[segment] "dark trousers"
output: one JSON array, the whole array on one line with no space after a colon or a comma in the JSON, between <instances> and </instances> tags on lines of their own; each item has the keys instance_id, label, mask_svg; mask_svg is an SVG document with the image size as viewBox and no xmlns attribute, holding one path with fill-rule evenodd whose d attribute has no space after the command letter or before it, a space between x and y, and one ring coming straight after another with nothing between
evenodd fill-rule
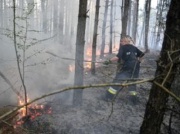
<instances>
[{"instance_id":1,"label":"dark trousers","mask_svg":"<svg viewBox=\"0 0 180 134\"><path fill-rule=\"evenodd\" d=\"M126 79L130 79L137 78L139 77L140 63L137 61L132 61L134 62L130 62L126 63L126 66L125 64L119 72L117 72L117 73L114 79L113 78L113 83L121 83L126 82ZM136 91L136 86L135 84L133 85L128 86L128 91ZM114 90L118 90L122 87L117 86L112 86L112 88L116 89Z\"/></svg>"},{"instance_id":2,"label":"dark trousers","mask_svg":"<svg viewBox=\"0 0 180 134\"><path fill-rule=\"evenodd\" d=\"M139 76L140 65L139 61L135 61L131 62L126 62L125 66L124 64L120 71L118 71L115 77L112 82L113 83L121 83L126 82L126 83L130 80L126 80L129 79L138 78ZM122 89L121 86L113 86L109 87L109 88L106 93L106 98L107 100L111 100L112 101L115 97L118 94L116 93ZM128 86L128 89L130 97L133 97L132 101L133 100L134 101L134 96L135 97L137 93L136 92L136 84Z\"/></svg>"}]
</instances>

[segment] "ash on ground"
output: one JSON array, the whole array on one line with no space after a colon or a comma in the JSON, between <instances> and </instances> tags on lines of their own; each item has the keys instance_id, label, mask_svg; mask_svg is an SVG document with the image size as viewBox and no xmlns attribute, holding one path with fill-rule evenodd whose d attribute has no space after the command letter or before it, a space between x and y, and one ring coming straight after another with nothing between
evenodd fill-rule
<instances>
[{"instance_id":1,"label":"ash on ground","mask_svg":"<svg viewBox=\"0 0 180 134\"><path fill-rule=\"evenodd\" d=\"M83 102L81 107L76 107L71 104L72 100L72 95L73 91L70 91L55 95L53 100L51 100L52 114L44 115L38 118L30 125L31 130L36 130L36 133L41 134L112 134L138 134L143 120L146 104L148 100L150 90L152 85L150 82L146 82L137 85L138 98L138 102L135 106L128 98L128 92L126 88L121 91L116 99L113 103L105 101L105 97L106 91L108 87L102 88L91 88L83 90ZM96 75L91 75L91 72L87 70L85 73L84 81L85 85L94 84L110 83L114 77L116 72L116 64L111 64L107 66L105 65L100 65L96 70ZM145 54L144 61L141 63L140 78L153 78L155 73L156 67L156 62L158 57L158 53ZM167 124L164 122L162 134L166 134L168 130ZM172 129L172 134L178 134L177 127ZM71 86L69 85L63 85L63 88Z\"/></svg>"},{"instance_id":2,"label":"ash on ground","mask_svg":"<svg viewBox=\"0 0 180 134\"><path fill-rule=\"evenodd\" d=\"M138 134L143 119L145 108L148 98L149 92L151 87L151 83L147 82L142 84L137 85L138 97L139 100L137 105L133 105L128 99L128 93L125 87L120 93L114 103L104 101L104 99L107 87L103 88L93 88L87 89L83 91L83 103L81 107L74 107L71 105L63 104L61 99L55 99L52 104L53 113L51 117L49 117L54 127L58 132L60 134L111 134L109 133L118 134ZM116 64L112 64L107 66L103 65L99 66L96 70L96 75L92 76L90 71L86 71L85 74L84 83L87 84L110 83L115 76L116 68ZM146 54L144 60L141 64L140 78L153 78L156 68L157 54L150 54Z\"/></svg>"}]
</instances>

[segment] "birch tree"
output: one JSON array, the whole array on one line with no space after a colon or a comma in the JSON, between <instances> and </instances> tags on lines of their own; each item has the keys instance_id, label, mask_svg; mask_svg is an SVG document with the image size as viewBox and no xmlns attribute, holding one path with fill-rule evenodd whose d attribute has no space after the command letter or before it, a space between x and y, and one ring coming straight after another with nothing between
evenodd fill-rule
<instances>
[{"instance_id":1,"label":"birch tree","mask_svg":"<svg viewBox=\"0 0 180 134\"><path fill-rule=\"evenodd\" d=\"M105 38L106 40L105 35L106 37L106 26L107 18L108 8L109 0L106 0L105 5L104 18L102 26L102 42L101 47L100 58L103 58L104 57L104 53L106 41Z\"/></svg>"}]
</instances>

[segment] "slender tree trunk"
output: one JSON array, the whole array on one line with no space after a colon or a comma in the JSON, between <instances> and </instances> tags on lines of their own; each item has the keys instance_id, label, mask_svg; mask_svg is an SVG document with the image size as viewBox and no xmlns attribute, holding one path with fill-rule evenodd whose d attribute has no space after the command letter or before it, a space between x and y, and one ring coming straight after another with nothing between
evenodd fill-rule
<instances>
[{"instance_id":1,"label":"slender tree trunk","mask_svg":"<svg viewBox=\"0 0 180 134\"><path fill-rule=\"evenodd\" d=\"M158 76L158 77L154 82L151 89L149 99L146 108L144 118L142 125L140 129L140 134L160 134L161 127L163 120L166 108L168 98L169 94L163 90L160 86L162 86L168 90L166 91L169 91L176 75L179 70L180 64L179 66L180 61L179 57L180 43L180 34L179 20L177 19L180 15L180 1L178 0L172 0L171 3L169 11L167 17L165 34L164 35L164 39L161 52L160 57L157 64L156 76ZM157 83L159 83L159 87Z\"/></svg>"},{"instance_id":2,"label":"slender tree trunk","mask_svg":"<svg viewBox=\"0 0 180 134\"><path fill-rule=\"evenodd\" d=\"M127 34L127 29L128 17L128 13L130 4L130 0L125 0L124 7L124 9L122 19L122 25L121 38Z\"/></svg>"},{"instance_id":3,"label":"slender tree trunk","mask_svg":"<svg viewBox=\"0 0 180 134\"><path fill-rule=\"evenodd\" d=\"M105 41L106 31L106 23L107 19L108 7L109 0L106 0L105 7L104 18L102 28L102 42L101 47L100 58L103 58L104 56L105 45L106 43L105 44L106 39Z\"/></svg>"},{"instance_id":4,"label":"slender tree trunk","mask_svg":"<svg viewBox=\"0 0 180 134\"><path fill-rule=\"evenodd\" d=\"M4 1L2 0L0 3L0 26L2 29L4 26L3 21L4 21L3 14L4 13L3 9L3 5ZM3 29L1 30L0 34L1 33L2 35L4 30Z\"/></svg>"},{"instance_id":5,"label":"slender tree trunk","mask_svg":"<svg viewBox=\"0 0 180 134\"><path fill-rule=\"evenodd\" d=\"M80 0L79 7L78 23L77 30L76 46L75 63L75 69L74 84L75 86L82 85L83 85L84 68L83 62L84 60L84 53L85 37L86 20L87 3L87 0ZM81 89L77 90L74 90L73 100L73 104L76 106L80 106L82 103L83 90Z\"/></svg>"},{"instance_id":6,"label":"slender tree trunk","mask_svg":"<svg viewBox=\"0 0 180 134\"><path fill-rule=\"evenodd\" d=\"M88 6L86 6L90 9L88 9L89 17L86 22L87 23L86 28L87 26L86 31L86 40L87 40L86 44L91 44L91 38L90 40L91 32L91 24L92 18L91 20L92 16L91 18L91 12L90 14L91 10L92 0L88 0L89 2L88 1Z\"/></svg>"},{"instance_id":7,"label":"slender tree trunk","mask_svg":"<svg viewBox=\"0 0 180 134\"><path fill-rule=\"evenodd\" d=\"M151 4L151 0L146 0L145 7L145 17L146 15L145 24L145 52L149 52L150 51L148 46L148 42L149 28L149 22L150 14Z\"/></svg>"},{"instance_id":8,"label":"slender tree trunk","mask_svg":"<svg viewBox=\"0 0 180 134\"><path fill-rule=\"evenodd\" d=\"M112 54L112 46L113 40L112 42L113 38L113 0L111 0L111 4L110 17L110 40L109 49L109 53Z\"/></svg>"},{"instance_id":9,"label":"slender tree trunk","mask_svg":"<svg viewBox=\"0 0 180 134\"><path fill-rule=\"evenodd\" d=\"M74 0L73 3L72 7L73 6L72 10L71 19L72 20L71 23L71 44L72 44L77 40L75 39L76 27L77 19L78 11L77 7L79 6L75 7L74 8L74 3L75 5L78 1L79 0ZM72 49L70 49L70 52L74 50ZM70 46L74 47L72 45Z\"/></svg>"},{"instance_id":10,"label":"slender tree trunk","mask_svg":"<svg viewBox=\"0 0 180 134\"><path fill-rule=\"evenodd\" d=\"M54 0L53 3L54 8L53 9L53 35L57 35L56 36L55 40L57 40L58 36L57 37L58 28L57 30L58 26L58 2L57 1L59 0Z\"/></svg>"},{"instance_id":11,"label":"slender tree trunk","mask_svg":"<svg viewBox=\"0 0 180 134\"><path fill-rule=\"evenodd\" d=\"M145 15L144 17L144 21L141 23L143 23L142 26L140 35L139 40L138 46L141 46L141 44L143 41L142 42L144 33L145 23Z\"/></svg>"},{"instance_id":12,"label":"slender tree trunk","mask_svg":"<svg viewBox=\"0 0 180 134\"><path fill-rule=\"evenodd\" d=\"M91 10L90 15L91 13L89 20L90 18L90 33L89 37L88 44L92 44L93 36L93 35L94 21L93 21L95 18L95 14L93 14L94 12L94 7L95 3L94 0L92 0L90 7L90 12Z\"/></svg>"},{"instance_id":13,"label":"slender tree trunk","mask_svg":"<svg viewBox=\"0 0 180 134\"><path fill-rule=\"evenodd\" d=\"M132 37L134 40L135 43L136 41L136 37L138 25L138 15L139 11L138 13L139 5L139 0L134 0L134 4L132 5L134 5L133 12L133 21L132 25L133 23L132 28Z\"/></svg>"},{"instance_id":14,"label":"slender tree trunk","mask_svg":"<svg viewBox=\"0 0 180 134\"><path fill-rule=\"evenodd\" d=\"M60 0L60 11L59 24L59 37L58 35L59 39L59 42L62 46L64 43L64 5L65 1L64 3L65 0Z\"/></svg>"},{"instance_id":15,"label":"slender tree trunk","mask_svg":"<svg viewBox=\"0 0 180 134\"><path fill-rule=\"evenodd\" d=\"M114 3L114 7L113 10L114 8L113 15L114 13L113 20L113 26L114 30L113 39L114 43L113 47L117 46L116 45L116 33L115 29L116 19L115 15L116 17L116 1L112 2ZM119 15L119 12L118 13ZM120 35L120 34L119 33L119 35Z\"/></svg>"},{"instance_id":16,"label":"slender tree trunk","mask_svg":"<svg viewBox=\"0 0 180 134\"><path fill-rule=\"evenodd\" d=\"M159 12L159 6L157 6L156 11L157 9L156 16L156 20L155 25L153 31L153 37L152 48L155 48L158 43L155 43L155 41L157 38L156 34L157 35L156 33L158 28L157 23L158 25ZM160 4L159 2L158 5Z\"/></svg>"},{"instance_id":17,"label":"slender tree trunk","mask_svg":"<svg viewBox=\"0 0 180 134\"><path fill-rule=\"evenodd\" d=\"M92 61L96 61L96 54L97 40L98 25L99 14L100 0L96 0L96 7L95 14L94 29L93 37L92 52ZM95 74L95 62L92 62L91 65L91 73L94 74Z\"/></svg>"},{"instance_id":18,"label":"slender tree trunk","mask_svg":"<svg viewBox=\"0 0 180 134\"><path fill-rule=\"evenodd\" d=\"M4 1L3 3L4 7L3 17L4 15L3 19L4 18L3 26L5 27L9 27L10 23L9 25L9 20L7 19L9 16L8 12L7 1L5 0Z\"/></svg>"},{"instance_id":19,"label":"slender tree trunk","mask_svg":"<svg viewBox=\"0 0 180 134\"><path fill-rule=\"evenodd\" d=\"M35 22L34 21L34 6L35 8L34 0L27 0L28 4L27 2L28 6L27 9L28 7L28 12L29 16L28 14L30 20L31 20L29 23L31 28L33 29L34 27Z\"/></svg>"},{"instance_id":20,"label":"slender tree trunk","mask_svg":"<svg viewBox=\"0 0 180 134\"><path fill-rule=\"evenodd\" d=\"M48 14L48 31L51 37L53 35L53 21L50 21L50 19L52 19L53 18L53 6L52 7L53 3L52 3L52 6L51 3L48 1L48 5L51 5L51 6L47 6L47 9L48 9L48 7L49 7L49 12L48 12L49 14ZM49 18L51 18L49 19Z\"/></svg>"},{"instance_id":21,"label":"slender tree trunk","mask_svg":"<svg viewBox=\"0 0 180 134\"><path fill-rule=\"evenodd\" d=\"M156 45L158 45L160 41L161 30L162 28L163 23L162 23L164 18L162 17L164 16L162 16L165 4L165 2L163 1L159 1L158 7L157 11L158 9L157 14L157 22L158 20L157 24L158 22L157 32L156 41Z\"/></svg>"},{"instance_id":22,"label":"slender tree trunk","mask_svg":"<svg viewBox=\"0 0 180 134\"><path fill-rule=\"evenodd\" d=\"M16 27L16 2L17 1L13 0L13 40L15 51L16 57L16 61L19 74L22 86L23 86L24 94L24 104L27 104L27 92L23 77L22 73L21 72L19 60L18 50L16 49L18 49L17 46L17 42ZM26 110L25 115L27 115L27 105L26 108L25 106Z\"/></svg>"},{"instance_id":23,"label":"slender tree trunk","mask_svg":"<svg viewBox=\"0 0 180 134\"><path fill-rule=\"evenodd\" d=\"M124 0L122 0L121 7L121 20L123 18L124 12Z\"/></svg>"},{"instance_id":24,"label":"slender tree trunk","mask_svg":"<svg viewBox=\"0 0 180 134\"><path fill-rule=\"evenodd\" d=\"M132 1L130 0L130 2L128 14L128 26L127 27L128 35L132 36L131 35L131 30L132 32L131 26L132 22L131 17L132 11L131 13L132 7Z\"/></svg>"},{"instance_id":25,"label":"slender tree trunk","mask_svg":"<svg viewBox=\"0 0 180 134\"><path fill-rule=\"evenodd\" d=\"M69 1L66 1L66 2L65 6L66 4L65 9L65 16L66 14L65 19L65 41L64 41L66 45L67 50L71 49L70 48L70 28L71 24L70 19L70 14L69 10L71 3L70 5Z\"/></svg>"},{"instance_id":26,"label":"slender tree trunk","mask_svg":"<svg viewBox=\"0 0 180 134\"><path fill-rule=\"evenodd\" d=\"M47 0L41 0L41 4L42 16L42 28L44 32L47 32L47 13L46 10L47 12L46 6L47 8Z\"/></svg>"}]
</instances>

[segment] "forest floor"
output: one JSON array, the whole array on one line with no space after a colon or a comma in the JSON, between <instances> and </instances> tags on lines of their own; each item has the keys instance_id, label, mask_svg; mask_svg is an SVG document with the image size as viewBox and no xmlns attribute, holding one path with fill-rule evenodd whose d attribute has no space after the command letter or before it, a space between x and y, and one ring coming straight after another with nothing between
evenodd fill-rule
<instances>
[{"instance_id":1,"label":"forest floor","mask_svg":"<svg viewBox=\"0 0 180 134\"><path fill-rule=\"evenodd\" d=\"M104 101L104 99L107 87L85 89L83 92L83 102L81 107L74 107L68 104L63 104L60 99L54 99L51 104L52 110L52 114L45 115L39 116L29 128L36 131L35 133L44 134L112 134L138 134L142 123L146 105L151 87L151 83L146 82L137 85L138 97L139 101L137 105L133 105L128 99L128 93L125 87L122 91L121 91L116 99L113 103ZM115 63L110 65L100 65L96 70L96 75L91 75L90 71L86 71L84 81L85 85L91 84L95 84L110 83L115 75L116 69ZM156 68L156 62L159 52L153 52L145 55L142 64L141 62L140 78L153 78ZM114 55L106 56L107 59Z\"/></svg>"}]
</instances>

